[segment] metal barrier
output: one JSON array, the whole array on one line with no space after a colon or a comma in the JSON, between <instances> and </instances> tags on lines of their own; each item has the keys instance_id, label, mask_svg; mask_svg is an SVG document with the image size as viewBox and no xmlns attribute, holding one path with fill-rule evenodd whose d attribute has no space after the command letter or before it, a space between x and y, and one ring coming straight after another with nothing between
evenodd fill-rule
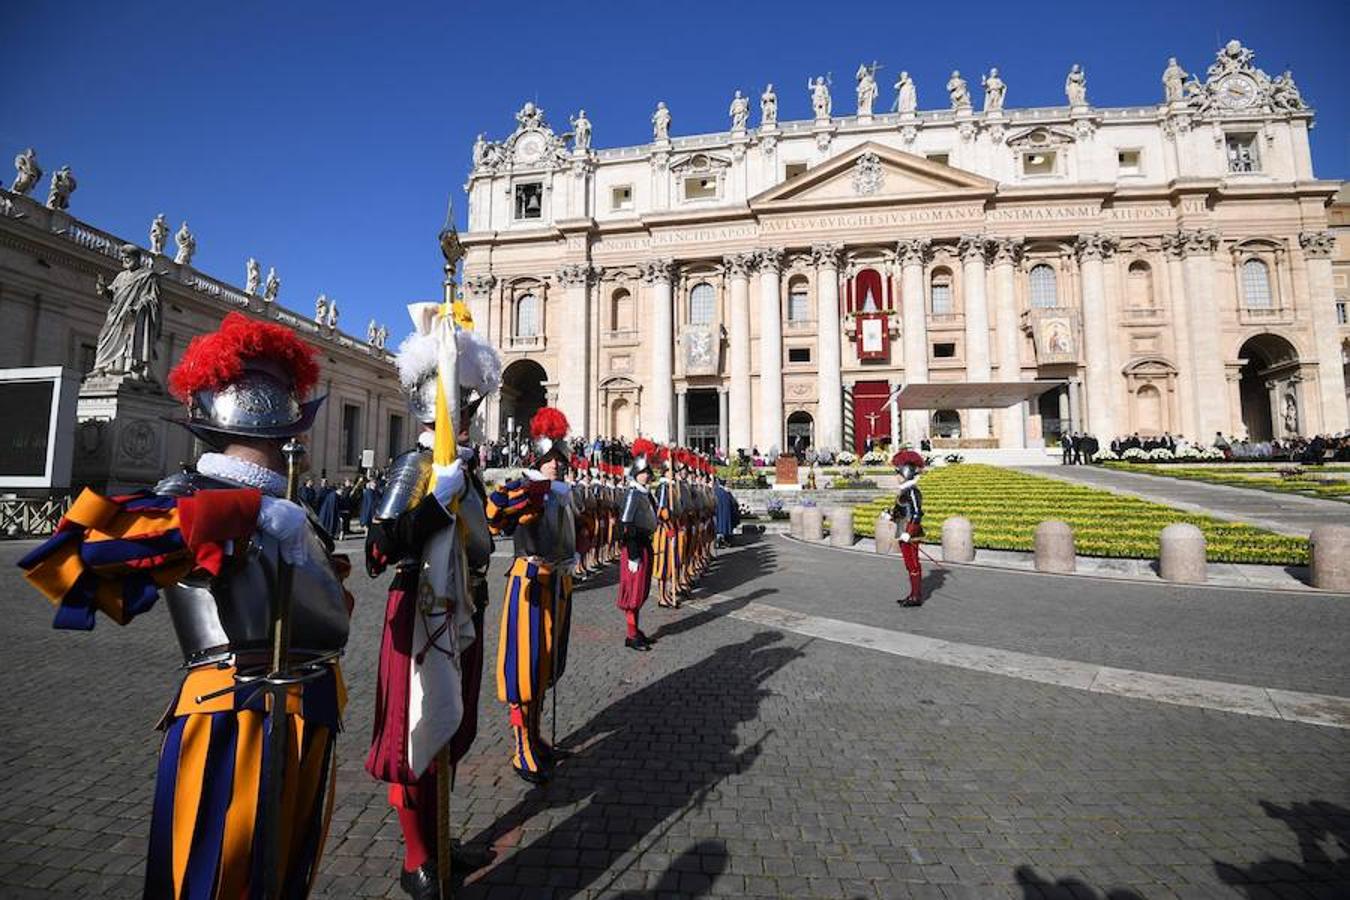
<instances>
[{"instance_id":1,"label":"metal barrier","mask_svg":"<svg viewBox=\"0 0 1350 900\"><path fill-rule=\"evenodd\" d=\"M23 498L0 498L0 538L21 538L46 537L54 532L60 520L70 507L72 499L69 495L52 498L33 499Z\"/></svg>"}]
</instances>

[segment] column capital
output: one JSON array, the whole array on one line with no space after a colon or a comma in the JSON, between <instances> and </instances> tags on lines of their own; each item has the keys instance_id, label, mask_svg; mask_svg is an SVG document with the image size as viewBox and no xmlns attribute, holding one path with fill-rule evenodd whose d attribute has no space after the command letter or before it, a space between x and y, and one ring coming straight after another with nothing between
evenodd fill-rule
<instances>
[{"instance_id":1,"label":"column capital","mask_svg":"<svg viewBox=\"0 0 1350 900\"><path fill-rule=\"evenodd\" d=\"M1318 259L1331 258L1334 254L1336 246L1336 240L1334 235L1331 231L1301 232L1298 239L1305 256Z\"/></svg>"},{"instance_id":2,"label":"column capital","mask_svg":"<svg viewBox=\"0 0 1350 900\"><path fill-rule=\"evenodd\" d=\"M1214 230L1199 228L1197 229L1180 229L1173 235L1165 235L1163 241L1164 248L1177 257L1182 258L1194 255L1209 255L1217 249L1219 244L1219 235Z\"/></svg>"},{"instance_id":3,"label":"column capital","mask_svg":"<svg viewBox=\"0 0 1350 900\"><path fill-rule=\"evenodd\" d=\"M994 265L1015 265L1020 261L1024 245L1024 239L1019 237L997 237L989 239L989 258Z\"/></svg>"},{"instance_id":4,"label":"column capital","mask_svg":"<svg viewBox=\"0 0 1350 900\"><path fill-rule=\"evenodd\" d=\"M727 275L731 278L747 279L755 267L758 260L758 254L754 252L744 252L725 255L723 261Z\"/></svg>"},{"instance_id":5,"label":"column capital","mask_svg":"<svg viewBox=\"0 0 1350 900\"><path fill-rule=\"evenodd\" d=\"M896 246L896 254L903 266L916 265L923 266L931 256L931 241L925 238L912 239L899 241Z\"/></svg>"},{"instance_id":6,"label":"column capital","mask_svg":"<svg viewBox=\"0 0 1350 900\"><path fill-rule=\"evenodd\" d=\"M819 268L838 268L843 246L837 243L823 243L811 246L812 262Z\"/></svg>"},{"instance_id":7,"label":"column capital","mask_svg":"<svg viewBox=\"0 0 1350 900\"><path fill-rule=\"evenodd\" d=\"M655 259L641 262L638 267L640 276L643 281L650 284L661 282L669 283L673 280L676 269L676 263L670 259Z\"/></svg>"},{"instance_id":8,"label":"column capital","mask_svg":"<svg viewBox=\"0 0 1350 900\"><path fill-rule=\"evenodd\" d=\"M602 270L587 263L566 264L559 267L556 274L559 282L565 287L585 286L597 280L602 273Z\"/></svg>"},{"instance_id":9,"label":"column capital","mask_svg":"<svg viewBox=\"0 0 1350 900\"><path fill-rule=\"evenodd\" d=\"M1114 236L1098 233L1087 233L1078 236L1074 246L1080 262L1089 261L1101 261L1113 254L1119 244Z\"/></svg>"},{"instance_id":10,"label":"column capital","mask_svg":"<svg viewBox=\"0 0 1350 900\"><path fill-rule=\"evenodd\" d=\"M763 248L756 251L759 270L764 273L780 274L783 266L785 253L784 249L779 247Z\"/></svg>"},{"instance_id":11,"label":"column capital","mask_svg":"<svg viewBox=\"0 0 1350 900\"><path fill-rule=\"evenodd\" d=\"M986 236L978 234L967 234L959 237L957 245L957 251L963 262L985 262L987 248L989 240Z\"/></svg>"},{"instance_id":12,"label":"column capital","mask_svg":"<svg viewBox=\"0 0 1350 900\"><path fill-rule=\"evenodd\" d=\"M496 277L490 274L478 274L464 277L465 286L471 294L479 296L489 294L495 286L497 282Z\"/></svg>"}]
</instances>

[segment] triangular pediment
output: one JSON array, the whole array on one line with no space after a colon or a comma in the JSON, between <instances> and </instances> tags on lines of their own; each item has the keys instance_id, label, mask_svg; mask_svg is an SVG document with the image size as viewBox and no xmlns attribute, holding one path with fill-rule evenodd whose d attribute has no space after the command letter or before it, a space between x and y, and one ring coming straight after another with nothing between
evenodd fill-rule
<instances>
[{"instance_id":1,"label":"triangular pediment","mask_svg":"<svg viewBox=\"0 0 1350 900\"><path fill-rule=\"evenodd\" d=\"M827 160L751 199L751 208L770 206L810 206L835 203L934 197L953 194L992 194L998 185L994 181L964 170L872 142L867 142Z\"/></svg>"}]
</instances>

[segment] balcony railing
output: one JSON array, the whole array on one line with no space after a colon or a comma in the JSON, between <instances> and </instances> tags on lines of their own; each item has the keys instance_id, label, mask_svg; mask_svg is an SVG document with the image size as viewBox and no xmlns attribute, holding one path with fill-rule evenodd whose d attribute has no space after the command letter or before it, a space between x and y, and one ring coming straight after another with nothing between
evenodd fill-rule
<instances>
[{"instance_id":1,"label":"balcony railing","mask_svg":"<svg viewBox=\"0 0 1350 900\"><path fill-rule=\"evenodd\" d=\"M1288 321L1291 317L1291 309L1281 306L1254 306L1240 305L1238 309L1240 322L1246 324L1273 324Z\"/></svg>"},{"instance_id":2,"label":"balcony railing","mask_svg":"<svg viewBox=\"0 0 1350 900\"><path fill-rule=\"evenodd\" d=\"M538 351L544 348L545 340L543 335L536 335L534 336L510 336L507 348L508 351Z\"/></svg>"},{"instance_id":3,"label":"balcony railing","mask_svg":"<svg viewBox=\"0 0 1350 900\"><path fill-rule=\"evenodd\" d=\"M965 316L961 313L931 313L927 316L927 320L930 327L954 327L963 325Z\"/></svg>"},{"instance_id":4,"label":"balcony railing","mask_svg":"<svg viewBox=\"0 0 1350 900\"><path fill-rule=\"evenodd\" d=\"M614 329L604 333L604 343L612 345L631 344L639 342L640 332L636 329Z\"/></svg>"},{"instance_id":5,"label":"balcony railing","mask_svg":"<svg viewBox=\"0 0 1350 900\"><path fill-rule=\"evenodd\" d=\"M786 331L797 333L814 331L818 325L816 319L789 319L784 322Z\"/></svg>"},{"instance_id":6,"label":"balcony railing","mask_svg":"<svg viewBox=\"0 0 1350 900\"><path fill-rule=\"evenodd\" d=\"M1159 307L1128 307L1123 310L1123 317L1130 320L1153 319L1159 318L1163 316L1163 309Z\"/></svg>"}]
</instances>

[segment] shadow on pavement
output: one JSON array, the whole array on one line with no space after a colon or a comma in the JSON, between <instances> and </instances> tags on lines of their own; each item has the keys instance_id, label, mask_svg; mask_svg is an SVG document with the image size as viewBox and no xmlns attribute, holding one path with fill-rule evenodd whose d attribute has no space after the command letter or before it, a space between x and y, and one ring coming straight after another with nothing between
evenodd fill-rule
<instances>
[{"instance_id":1,"label":"shadow on pavement","mask_svg":"<svg viewBox=\"0 0 1350 900\"><path fill-rule=\"evenodd\" d=\"M642 900L653 897L675 895L682 897L695 898L704 896L710 891L713 880L727 868L728 855L723 841L717 840L704 840L684 851L661 875L658 881L647 890L627 890L615 896L619 900Z\"/></svg>"},{"instance_id":2,"label":"shadow on pavement","mask_svg":"<svg viewBox=\"0 0 1350 900\"><path fill-rule=\"evenodd\" d=\"M663 853L663 838L710 831L715 827L703 810L709 794L724 777L753 767L767 733L742 750L738 730L759 717L761 703L772 694L762 683L803 654L793 647L775 646L784 638L780 632L760 632L741 642L718 648L702 661L671 674L615 702L560 743L574 754L561 763L552 783L533 790L485 831L466 841L473 845L493 844L499 852L495 866L481 872L458 894L461 898L485 895L494 887L521 887L560 899L586 891L635 890L645 886L631 882L646 876L633 870L646 852ZM696 852L700 857L698 872L678 870L679 892L695 894L712 886L706 858L726 860L725 848L705 842L685 851L679 859ZM531 839L530 821L536 818L557 823ZM549 811L581 803L560 822ZM516 849L512 844L523 834L528 842Z\"/></svg>"},{"instance_id":3,"label":"shadow on pavement","mask_svg":"<svg viewBox=\"0 0 1350 900\"><path fill-rule=\"evenodd\" d=\"M1284 884L1320 883L1330 888L1328 895L1350 896L1350 810L1330 802L1319 800L1282 807L1264 800L1261 804L1267 815L1285 823L1298 838L1301 861L1270 857L1247 866L1214 861L1216 874L1224 883L1235 887L1251 898L1271 896L1273 890Z\"/></svg>"},{"instance_id":4,"label":"shadow on pavement","mask_svg":"<svg viewBox=\"0 0 1350 900\"><path fill-rule=\"evenodd\" d=\"M691 615L686 615L682 618L664 623L650 635L654 641L690 631L745 607L750 603L760 598L778 593L777 589L761 588L747 594L719 603L713 609L706 609Z\"/></svg>"},{"instance_id":5,"label":"shadow on pavement","mask_svg":"<svg viewBox=\"0 0 1350 900\"><path fill-rule=\"evenodd\" d=\"M1114 888L1101 891L1093 888L1078 878L1063 878L1053 882L1038 874L1033 867L1026 865L1018 867L1015 871L1016 880L1023 893L1024 900L1145 900L1144 896L1131 889L1125 888Z\"/></svg>"}]
</instances>

